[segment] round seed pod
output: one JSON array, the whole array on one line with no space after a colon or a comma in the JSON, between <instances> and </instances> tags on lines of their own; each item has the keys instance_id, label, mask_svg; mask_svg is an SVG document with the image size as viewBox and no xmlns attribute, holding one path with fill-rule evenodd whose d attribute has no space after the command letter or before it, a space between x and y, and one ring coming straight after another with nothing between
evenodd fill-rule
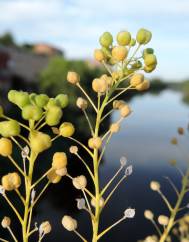
<instances>
[{"instance_id":1,"label":"round seed pod","mask_svg":"<svg viewBox=\"0 0 189 242\"><path fill-rule=\"evenodd\" d=\"M117 43L122 46L125 46L130 44L131 40L131 34L127 31L122 31L118 33L117 36Z\"/></svg>"},{"instance_id":2,"label":"round seed pod","mask_svg":"<svg viewBox=\"0 0 189 242\"><path fill-rule=\"evenodd\" d=\"M111 123L110 130L111 133L115 133L119 132L120 128L120 124L118 123L113 123L112 125Z\"/></svg>"},{"instance_id":3,"label":"round seed pod","mask_svg":"<svg viewBox=\"0 0 189 242\"><path fill-rule=\"evenodd\" d=\"M150 42L152 37L152 33L150 31L146 30L146 37L145 44L149 43Z\"/></svg>"},{"instance_id":4,"label":"round seed pod","mask_svg":"<svg viewBox=\"0 0 189 242\"><path fill-rule=\"evenodd\" d=\"M145 210L144 215L145 218L149 220L153 220L154 216L155 215L151 212L153 211L147 210Z\"/></svg>"},{"instance_id":5,"label":"round seed pod","mask_svg":"<svg viewBox=\"0 0 189 242\"><path fill-rule=\"evenodd\" d=\"M159 182L155 181L152 181L150 184L150 186L151 190L155 191L159 191L161 187Z\"/></svg>"},{"instance_id":6,"label":"round seed pod","mask_svg":"<svg viewBox=\"0 0 189 242\"><path fill-rule=\"evenodd\" d=\"M107 32L105 32L100 36L99 41L101 45L102 46L107 48L112 45L113 41L113 37L112 37L111 33Z\"/></svg>"},{"instance_id":7,"label":"round seed pod","mask_svg":"<svg viewBox=\"0 0 189 242\"><path fill-rule=\"evenodd\" d=\"M3 115L3 108L0 104L0 117L4 116Z\"/></svg>"},{"instance_id":8,"label":"round seed pod","mask_svg":"<svg viewBox=\"0 0 189 242\"><path fill-rule=\"evenodd\" d=\"M47 149L51 147L52 143L51 141L51 137L48 135L44 133L37 131L32 131L29 138L30 138L30 144L31 150L37 154L42 152Z\"/></svg>"},{"instance_id":9,"label":"round seed pod","mask_svg":"<svg viewBox=\"0 0 189 242\"><path fill-rule=\"evenodd\" d=\"M61 108L63 108L67 107L69 103L69 99L67 94L61 94L57 95L55 99L58 104Z\"/></svg>"},{"instance_id":10,"label":"round seed pod","mask_svg":"<svg viewBox=\"0 0 189 242\"><path fill-rule=\"evenodd\" d=\"M16 90L10 90L8 93L8 100L13 103L15 104L17 92Z\"/></svg>"},{"instance_id":11,"label":"round seed pod","mask_svg":"<svg viewBox=\"0 0 189 242\"><path fill-rule=\"evenodd\" d=\"M102 208L104 205L104 199L102 196L99 201L99 206ZM97 199L93 198L91 200L91 205L94 207L96 207L97 203L96 205L96 200Z\"/></svg>"},{"instance_id":12,"label":"round seed pod","mask_svg":"<svg viewBox=\"0 0 189 242\"><path fill-rule=\"evenodd\" d=\"M11 191L16 189L20 187L21 183L21 179L18 173L14 172L15 173L10 173L2 177L2 182L1 180L3 188L7 191Z\"/></svg>"},{"instance_id":13,"label":"round seed pod","mask_svg":"<svg viewBox=\"0 0 189 242\"><path fill-rule=\"evenodd\" d=\"M123 46L117 46L113 48L112 51L112 56L115 60L119 61L123 61L127 56L128 52L127 48Z\"/></svg>"},{"instance_id":14,"label":"round seed pod","mask_svg":"<svg viewBox=\"0 0 189 242\"><path fill-rule=\"evenodd\" d=\"M144 91L148 89L149 89L150 85L150 82L148 80L144 80L142 83L136 86L136 90L140 91Z\"/></svg>"},{"instance_id":15,"label":"round seed pod","mask_svg":"<svg viewBox=\"0 0 189 242\"><path fill-rule=\"evenodd\" d=\"M78 73L71 71L69 71L67 75L67 81L72 84L75 85L80 82L80 77Z\"/></svg>"},{"instance_id":16,"label":"round seed pod","mask_svg":"<svg viewBox=\"0 0 189 242\"><path fill-rule=\"evenodd\" d=\"M141 28L137 33L136 39L139 44L148 44L146 43L150 42L152 36L151 32L145 29Z\"/></svg>"},{"instance_id":17,"label":"round seed pod","mask_svg":"<svg viewBox=\"0 0 189 242\"><path fill-rule=\"evenodd\" d=\"M93 137L89 139L88 142L88 146L92 149L99 149L102 145L102 139L99 137Z\"/></svg>"},{"instance_id":18,"label":"round seed pod","mask_svg":"<svg viewBox=\"0 0 189 242\"><path fill-rule=\"evenodd\" d=\"M106 79L102 78L97 78L93 80L92 85L92 89L96 92L101 93L105 93L108 89L108 83Z\"/></svg>"},{"instance_id":19,"label":"round seed pod","mask_svg":"<svg viewBox=\"0 0 189 242\"><path fill-rule=\"evenodd\" d=\"M85 110L88 106L88 104L87 100L81 97L79 97L76 102L77 107L83 110Z\"/></svg>"},{"instance_id":20,"label":"round seed pod","mask_svg":"<svg viewBox=\"0 0 189 242\"><path fill-rule=\"evenodd\" d=\"M55 98L50 98L48 102L45 107L46 110L50 109L51 107L58 106L58 104Z\"/></svg>"},{"instance_id":21,"label":"round seed pod","mask_svg":"<svg viewBox=\"0 0 189 242\"><path fill-rule=\"evenodd\" d=\"M42 234L47 234L51 232L52 228L50 223L48 222L50 221L46 221L42 223L39 227L39 232Z\"/></svg>"},{"instance_id":22,"label":"round seed pod","mask_svg":"<svg viewBox=\"0 0 189 242\"><path fill-rule=\"evenodd\" d=\"M1 138L0 141L0 155L4 156L5 157L10 156L12 153L12 147L13 149L12 144L12 143L10 139L5 138Z\"/></svg>"},{"instance_id":23,"label":"round seed pod","mask_svg":"<svg viewBox=\"0 0 189 242\"><path fill-rule=\"evenodd\" d=\"M122 100L115 100L113 103L113 109L119 109L125 105L125 102Z\"/></svg>"},{"instance_id":24,"label":"round seed pod","mask_svg":"<svg viewBox=\"0 0 189 242\"><path fill-rule=\"evenodd\" d=\"M147 48L143 50L143 57L144 59L146 55L150 54L154 54L154 50L151 48Z\"/></svg>"},{"instance_id":25,"label":"round seed pod","mask_svg":"<svg viewBox=\"0 0 189 242\"><path fill-rule=\"evenodd\" d=\"M133 75L130 80L130 86L131 84L134 88L135 87L140 84L144 81L144 75L139 73L137 73Z\"/></svg>"},{"instance_id":26,"label":"round seed pod","mask_svg":"<svg viewBox=\"0 0 189 242\"><path fill-rule=\"evenodd\" d=\"M95 49L94 53L94 57L96 61L101 62L106 60L106 59L105 55L103 51L99 49Z\"/></svg>"},{"instance_id":27,"label":"round seed pod","mask_svg":"<svg viewBox=\"0 0 189 242\"><path fill-rule=\"evenodd\" d=\"M15 120L11 120L9 121L4 121L0 122L0 134L4 137L18 136L20 133L20 129L21 131L19 123Z\"/></svg>"},{"instance_id":28,"label":"round seed pod","mask_svg":"<svg viewBox=\"0 0 189 242\"><path fill-rule=\"evenodd\" d=\"M56 154L55 152L53 156L52 167L56 170L58 170L63 168L67 166L67 157L66 153L62 152L56 152Z\"/></svg>"},{"instance_id":29,"label":"round seed pod","mask_svg":"<svg viewBox=\"0 0 189 242\"><path fill-rule=\"evenodd\" d=\"M158 218L158 220L159 224L163 226L167 226L169 221L169 218L168 217L164 215L160 215Z\"/></svg>"},{"instance_id":30,"label":"round seed pod","mask_svg":"<svg viewBox=\"0 0 189 242\"><path fill-rule=\"evenodd\" d=\"M28 104L30 105L25 105L27 106L23 107L22 112L22 118L26 120L33 120L37 121L42 117L43 111L40 107L32 105L33 104Z\"/></svg>"},{"instance_id":31,"label":"round seed pod","mask_svg":"<svg viewBox=\"0 0 189 242\"><path fill-rule=\"evenodd\" d=\"M11 223L11 219L9 217L5 216L1 222L1 226L6 229L6 228L10 227Z\"/></svg>"},{"instance_id":32,"label":"round seed pod","mask_svg":"<svg viewBox=\"0 0 189 242\"><path fill-rule=\"evenodd\" d=\"M55 171L57 175L62 177L63 176L67 175L67 168L65 167L62 168Z\"/></svg>"},{"instance_id":33,"label":"round seed pod","mask_svg":"<svg viewBox=\"0 0 189 242\"><path fill-rule=\"evenodd\" d=\"M79 175L81 176L78 176L74 178L73 178L72 182L74 187L79 190L84 190L87 185L87 180L85 176L83 175Z\"/></svg>"},{"instance_id":34,"label":"round seed pod","mask_svg":"<svg viewBox=\"0 0 189 242\"><path fill-rule=\"evenodd\" d=\"M45 107L45 106L48 102L49 101L49 97L45 94L38 94L40 95L35 95L34 98L36 105L41 108Z\"/></svg>"},{"instance_id":35,"label":"round seed pod","mask_svg":"<svg viewBox=\"0 0 189 242\"><path fill-rule=\"evenodd\" d=\"M125 118L126 117L131 113L131 110L129 106L127 105L125 105L121 107L120 110L121 117Z\"/></svg>"},{"instance_id":36,"label":"round seed pod","mask_svg":"<svg viewBox=\"0 0 189 242\"><path fill-rule=\"evenodd\" d=\"M68 122L64 122L64 124L63 122L59 128L60 134L61 135L64 137L70 137L74 134L75 130L75 129L72 123Z\"/></svg>"},{"instance_id":37,"label":"round seed pod","mask_svg":"<svg viewBox=\"0 0 189 242\"><path fill-rule=\"evenodd\" d=\"M69 231L73 231L77 229L77 220L74 219L70 216L65 215L62 219L62 224L65 229Z\"/></svg>"},{"instance_id":38,"label":"round seed pod","mask_svg":"<svg viewBox=\"0 0 189 242\"><path fill-rule=\"evenodd\" d=\"M157 59L155 55L153 54L147 54L144 58L144 62L146 66L153 66L157 64Z\"/></svg>"},{"instance_id":39,"label":"round seed pod","mask_svg":"<svg viewBox=\"0 0 189 242\"><path fill-rule=\"evenodd\" d=\"M9 90L8 97L9 101L15 104L21 108L30 103L29 94L27 92L12 90L10 92Z\"/></svg>"},{"instance_id":40,"label":"round seed pod","mask_svg":"<svg viewBox=\"0 0 189 242\"><path fill-rule=\"evenodd\" d=\"M59 175L57 175L56 170L52 169L47 175L48 180L52 183L54 184L59 183L62 177Z\"/></svg>"},{"instance_id":41,"label":"round seed pod","mask_svg":"<svg viewBox=\"0 0 189 242\"><path fill-rule=\"evenodd\" d=\"M52 106L47 110L45 119L47 124L50 126L54 126L58 124L59 123L61 118L63 114L62 109L60 107L56 106Z\"/></svg>"}]
</instances>

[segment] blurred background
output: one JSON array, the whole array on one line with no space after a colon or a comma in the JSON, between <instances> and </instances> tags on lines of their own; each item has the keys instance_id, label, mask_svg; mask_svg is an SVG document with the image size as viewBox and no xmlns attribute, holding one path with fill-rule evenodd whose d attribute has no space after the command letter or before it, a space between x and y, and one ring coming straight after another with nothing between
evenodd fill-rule
<instances>
[{"instance_id":1,"label":"blurred background","mask_svg":"<svg viewBox=\"0 0 189 242\"><path fill-rule=\"evenodd\" d=\"M77 127L76 135L81 137L85 143L89 135L86 129L86 122L82 115L75 107L76 98L80 95L79 91L66 83L66 72L71 69L79 72L84 86L90 93L91 81L105 71L102 67L93 60L93 50L99 46L98 41L99 36L105 31L111 31L114 35L121 30L129 30L134 36L141 26L154 32L149 47L154 48L158 59L157 69L151 74L146 75L151 81L151 87L149 91L142 94L130 91L124 98L131 105L133 112L131 116L123 122L121 132L114 136L106 152L100 171L102 186L114 174L119 165L120 156L126 156L129 163L134 166L134 173L119 189L103 212L102 221L103 229L121 217L123 210L129 206L136 208L136 217L132 220L127 220L104 237L102 241L134 242L154 232L153 227L143 218L143 211L147 208L154 210L156 215L162 213L166 214L166 208L158 195L149 190L149 184L151 180L159 180L162 184L163 190L173 202L175 198L165 178L170 175L179 187L180 183L179 177L175 169L167 163L172 159L176 159L183 170L186 165L185 156L169 144L171 137L176 135L177 126L187 127L189 115L188 107L189 103L189 68L188 64L189 48L189 0L181 0L154 1L146 0L89 1L83 0L0 0L0 103L10 116L20 118L20 114L17 108L11 106L7 101L7 92L11 89L25 90L31 92L42 92L54 96L59 93L66 93L70 95L70 105L65 112L63 120L72 121ZM91 230L86 213L77 210L75 199L82 195L74 190L69 180L65 178L57 185L52 185L35 210L33 223L48 220L52 222L54 233L47 236L46 241L80 241L75 235L63 229L60 222L63 215L68 214L78 219L81 233L89 235ZM37 169L37 175L41 174L51 162L50 158L54 151L68 151L70 144L62 140L58 140L52 149L41 156ZM85 173L84 169L77 159L70 157L69 168L70 174L74 176ZM0 220L4 215L14 216L1 198L0 203ZM0 172L1 176L15 168L9 167L6 159L1 158ZM116 111L105 124L104 128L108 127L111 121L118 119ZM187 155L188 140L184 139L180 142ZM0 229L1 237L8 236L4 230ZM17 222L13 222L15 229L20 233ZM18 160L20 153L15 148L15 155Z\"/></svg>"}]
</instances>

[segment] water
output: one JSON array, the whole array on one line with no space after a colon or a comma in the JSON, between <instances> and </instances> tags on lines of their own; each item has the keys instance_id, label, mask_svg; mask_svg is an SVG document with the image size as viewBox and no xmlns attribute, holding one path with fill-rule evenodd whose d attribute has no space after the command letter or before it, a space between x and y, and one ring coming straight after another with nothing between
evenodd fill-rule
<instances>
[{"instance_id":1,"label":"water","mask_svg":"<svg viewBox=\"0 0 189 242\"><path fill-rule=\"evenodd\" d=\"M138 96L133 98L130 103L133 111L132 115L124 121L120 132L114 136L105 154L105 159L101 167L100 173L102 186L107 182L119 167L119 158L124 155L128 158L128 164L132 164L134 168L133 174L124 182L113 196L110 202L103 212L101 221L102 225L101 229L105 228L113 223L123 215L123 211L128 207L136 208L136 218L127 220L111 231L108 235L103 237L101 241L111 242L115 241L122 242L133 242L155 232L151 224L144 219L143 213L146 208L153 210L156 215L162 213L166 214L167 210L160 197L149 189L149 184L151 180L157 180L161 182L163 191L174 201L174 195L164 176L170 176L176 183L179 187L179 175L175 169L168 164L169 160L175 158L179 161L180 168L185 168L184 156L174 147L169 142L172 136L176 135L176 130L178 126L186 127L188 122L189 116L188 106L182 104L182 94L166 90L158 95L147 94L142 96ZM58 242L67 241L80 241L74 234L66 231L61 225L61 219L63 215L67 214L71 215L77 219L79 225L78 229L82 234L87 236L91 231L91 226L87 213L82 211L77 211L76 206L75 198L81 195L72 188L68 179L64 179L61 183L55 186L51 186L48 192L37 208L36 215L33 219L39 222L49 219L52 223L54 232L45 238L47 242L54 241ZM119 114L115 112L112 117L112 121L117 121ZM184 138L181 142L184 150L188 143Z\"/></svg>"}]
</instances>

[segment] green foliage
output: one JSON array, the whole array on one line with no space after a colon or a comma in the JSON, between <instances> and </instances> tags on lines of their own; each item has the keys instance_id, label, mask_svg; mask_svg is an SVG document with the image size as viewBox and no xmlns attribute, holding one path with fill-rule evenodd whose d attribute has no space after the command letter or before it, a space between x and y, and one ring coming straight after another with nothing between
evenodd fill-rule
<instances>
[{"instance_id":1,"label":"green foliage","mask_svg":"<svg viewBox=\"0 0 189 242\"><path fill-rule=\"evenodd\" d=\"M0 35L0 44L7 46L15 46L16 45L13 37L11 33L7 32L8 33L4 33L1 37Z\"/></svg>"}]
</instances>

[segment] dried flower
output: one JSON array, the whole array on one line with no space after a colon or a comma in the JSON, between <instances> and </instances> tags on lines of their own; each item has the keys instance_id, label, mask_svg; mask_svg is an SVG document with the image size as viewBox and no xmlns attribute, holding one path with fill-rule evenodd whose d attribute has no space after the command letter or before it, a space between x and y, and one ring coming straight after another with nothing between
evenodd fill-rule
<instances>
[{"instance_id":1,"label":"dried flower","mask_svg":"<svg viewBox=\"0 0 189 242\"><path fill-rule=\"evenodd\" d=\"M79 210L84 209L85 209L85 199L81 198L82 199L76 199L77 203L77 207Z\"/></svg>"},{"instance_id":2,"label":"dried flower","mask_svg":"<svg viewBox=\"0 0 189 242\"><path fill-rule=\"evenodd\" d=\"M123 156L120 158L120 163L122 167L126 166L127 162L127 158Z\"/></svg>"},{"instance_id":3,"label":"dried flower","mask_svg":"<svg viewBox=\"0 0 189 242\"><path fill-rule=\"evenodd\" d=\"M79 97L76 102L77 107L83 110L85 110L87 108L88 104L87 100L81 97Z\"/></svg>"},{"instance_id":4,"label":"dried flower","mask_svg":"<svg viewBox=\"0 0 189 242\"><path fill-rule=\"evenodd\" d=\"M167 226L169 221L169 218L168 217L164 215L160 215L158 218L158 221L160 225Z\"/></svg>"},{"instance_id":5,"label":"dried flower","mask_svg":"<svg viewBox=\"0 0 189 242\"><path fill-rule=\"evenodd\" d=\"M124 218L133 218L135 215L135 209L129 208L125 210L124 213Z\"/></svg>"},{"instance_id":6,"label":"dried flower","mask_svg":"<svg viewBox=\"0 0 189 242\"><path fill-rule=\"evenodd\" d=\"M126 117L131 113L131 110L129 106L125 104L125 105L120 108L120 111L121 117L125 118Z\"/></svg>"},{"instance_id":7,"label":"dried flower","mask_svg":"<svg viewBox=\"0 0 189 242\"><path fill-rule=\"evenodd\" d=\"M39 233L41 237L42 235L50 233L52 229L51 224L48 222L50 221L46 221L42 223L39 227Z\"/></svg>"},{"instance_id":8,"label":"dried flower","mask_svg":"<svg viewBox=\"0 0 189 242\"><path fill-rule=\"evenodd\" d=\"M30 151L28 146L25 146L22 151L21 154L22 158L25 159L26 159L29 154Z\"/></svg>"},{"instance_id":9,"label":"dried flower","mask_svg":"<svg viewBox=\"0 0 189 242\"><path fill-rule=\"evenodd\" d=\"M145 210L144 215L145 218L149 220L153 220L154 216L154 215L151 210Z\"/></svg>"},{"instance_id":10,"label":"dried flower","mask_svg":"<svg viewBox=\"0 0 189 242\"><path fill-rule=\"evenodd\" d=\"M3 228L7 228L10 227L11 223L11 219L9 217L5 216L2 221L1 224L1 225Z\"/></svg>"},{"instance_id":11,"label":"dried flower","mask_svg":"<svg viewBox=\"0 0 189 242\"><path fill-rule=\"evenodd\" d=\"M76 146L71 146L69 150L70 152L71 153L76 155L78 152L78 147Z\"/></svg>"},{"instance_id":12,"label":"dried flower","mask_svg":"<svg viewBox=\"0 0 189 242\"><path fill-rule=\"evenodd\" d=\"M151 190L156 191L160 191L160 183L156 181L152 181L150 184L150 186Z\"/></svg>"},{"instance_id":13,"label":"dried flower","mask_svg":"<svg viewBox=\"0 0 189 242\"><path fill-rule=\"evenodd\" d=\"M80 82L80 77L78 73L71 71L69 71L67 75L67 81L74 85L75 85Z\"/></svg>"},{"instance_id":14,"label":"dried flower","mask_svg":"<svg viewBox=\"0 0 189 242\"><path fill-rule=\"evenodd\" d=\"M69 231L73 231L77 229L77 220L74 219L70 216L65 215L62 219L62 224L66 230L67 229Z\"/></svg>"},{"instance_id":15,"label":"dried flower","mask_svg":"<svg viewBox=\"0 0 189 242\"><path fill-rule=\"evenodd\" d=\"M115 100L113 103L113 109L119 109L125 105L125 102L122 100Z\"/></svg>"},{"instance_id":16,"label":"dried flower","mask_svg":"<svg viewBox=\"0 0 189 242\"><path fill-rule=\"evenodd\" d=\"M87 180L85 176L83 175L79 175L81 176L78 176L74 178L73 178L72 182L74 187L79 190L84 190L87 185Z\"/></svg>"},{"instance_id":17,"label":"dried flower","mask_svg":"<svg viewBox=\"0 0 189 242\"><path fill-rule=\"evenodd\" d=\"M98 93L105 93L108 89L108 81L104 78L97 78L93 80L92 85L93 90Z\"/></svg>"},{"instance_id":18,"label":"dried flower","mask_svg":"<svg viewBox=\"0 0 189 242\"><path fill-rule=\"evenodd\" d=\"M10 139L6 138L1 138L0 141L0 155L4 156L5 157L10 156L12 153L12 143Z\"/></svg>"},{"instance_id":19,"label":"dried flower","mask_svg":"<svg viewBox=\"0 0 189 242\"><path fill-rule=\"evenodd\" d=\"M63 176L67 175L67 169L68 168L64 167L60 169L58 169L55 171L57 175L62 177Z\"/></svg>"},{"instance_id":20,"label":"dried flower","mask_svg":"<svg viewBox=\"0 0 189 242\"><path fill-rule=\"evenodd\" d=\"M110 132L113 133L117 133L120 129L120 124L118 123L114 123L112 124L111 124L110 128Z\"/></svg>"},{"instance_id":21,"label":"dried flower","mask_svg":"<svg viewBox=\"0 0 189 242\"><path fill-rule=\"evenodd\" d=\"M132 174L133 170L133 166L131 165L129 166L125 169L125 176L130 176Z\"/></svg>"}]
</instances>

